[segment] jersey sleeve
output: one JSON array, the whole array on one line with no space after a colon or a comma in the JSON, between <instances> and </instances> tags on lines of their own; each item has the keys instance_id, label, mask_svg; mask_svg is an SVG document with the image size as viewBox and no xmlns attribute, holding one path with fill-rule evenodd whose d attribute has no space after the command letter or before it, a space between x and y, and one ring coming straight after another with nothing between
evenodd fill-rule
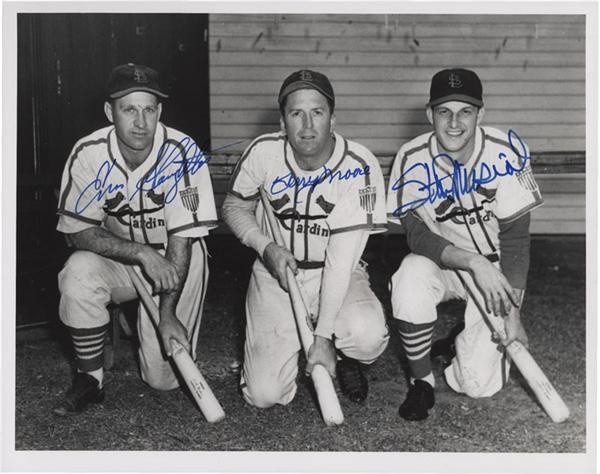
<instances>
[{"instance_id":1,"label":"jersey sleeve","mask_svg":"<svg viewBox=\"0 0 600 474\"><path fill-rule=\"evenodd\" d=\"M496 196L495 213L500 223L504 223L513 221L528 212L542 205L543 201L539 188L534 178L529 157L529 152L522 143L520 144L524 147L525 153L518 153L528 158L524 159L515 153L508 154L503 172L506 170L507 174L498 178L498 186Z\"/></svg>"},{"instance_id":2,"label":"jersey sleeve","mask_svg":"<svg viewBox=\"0 0 600 474\"><path fill-rule=\"evenodd\" d=\"M185 151L180 152L185 155L185 160L173 160L169 169L164 171L166 175L174 174L180 177L175 190L172 183L169 179L163 190L165 194L165 204L164 211L167 234L193 238L206 236L210 229L217 227L218 223L213 191L208 164L208 159L193 141L185 145ZM185 141L192 140L186 136Z\"/></svg>"},{"instance_id":3,"label":"jersey sleeve","mask_svg":"<svg viewBox=\"0 0 600 474\"><path fill-rule=\"evenodd\" d=\"M93 227L102 225L106 215L103 209L102 184L103 176L109 175L112 164L108 159L96 170L93 161L87 157L85 150L79 150L76 144L63 170L57 213L59 217L57 230L64 233L75 233Z\"/></svg>"},{"instance_id":4,"label":"jersey sleeve","mask_svg":"<svg viewBox=\"0 0 600 474\"><path fill-rule=\"evenodd\" d=\"M368 173L351 178L346 181L340 196L327 220L328 225L332 234L360 229L364 229L372 233L383 232L387 230L385 208L385 187L382 173L376 158L372 157L368 165Z\"/></svg>"},{"instance_id":5,"label":"jersey sleeve","mask_svg":"<svg viewBox=\"0 0 600 474\"><path fill-rule=\"evenodd\" d=\"M259 198L259 187L264 183L264 174L262 170L262 166L261 153L265 152L264 148L260 142L255 140L244 152L237 164L231 179L228 192L239 198L246 200L255 200Z\"/></svg>"}]
</instances>

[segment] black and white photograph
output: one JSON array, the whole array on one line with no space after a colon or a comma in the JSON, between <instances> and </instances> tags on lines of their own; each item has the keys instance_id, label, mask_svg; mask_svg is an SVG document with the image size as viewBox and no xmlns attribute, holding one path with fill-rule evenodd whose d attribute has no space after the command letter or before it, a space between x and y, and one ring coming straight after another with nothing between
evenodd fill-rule
<instances>
[{"instance_id":1,"label":"black and white photograph","mask_svg":"<svg viewBox=\"0 0 600 474\"><path fill-rule=\"evenodd\" d=\"M596 471L597 411L597 255L598 3L319 2L3 3L2 317L2 471L395 472L507 472L590 473Z\"/></svg>"}]
</instances>

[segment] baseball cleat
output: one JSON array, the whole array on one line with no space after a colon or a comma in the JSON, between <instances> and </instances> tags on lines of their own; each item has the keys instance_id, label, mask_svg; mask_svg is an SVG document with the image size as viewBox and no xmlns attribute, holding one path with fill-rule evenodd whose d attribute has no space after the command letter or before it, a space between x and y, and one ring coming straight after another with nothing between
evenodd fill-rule
<instances>
[{"instance_id":1,"label":"baseball cleat","mask_svg":"<svg viewBox=\"0 0 600 474\"><path fill-rule=\"evenodd\" d=\"M336 368L338 382L343 394L352 401L357 403L362 402L366 399L368 392L368 382L362 370L360 362L351 358L344 357L337 363Z\"/></svg>"},{"instance_id":2,"label":"baseball cleat","mask_svg":"<svg viewBox=\"0 0 600 474\"><path fill-rule=\"evenodd\" d=\"M60 405L53 410L55 414L62 416L83 411L87 406L93 403L99 403L103 401L105 395L104 388L99 388L99 383L97 379L89 374L80 372L76 374L72 387L67 391L65 399Z\"/></svg>"},{"instance_id":3,"label":"baseball cleat","mask_svg":"<svg viewBox=\"0 0 600 474\"><path fill-rule=\"evenodd\" d=\"M414 384L410 385L406 400L400 405L398 412L403 419L411 421L418 421L426 419L428 416L428 410L434 406L435 399L433 386L423 380L415 380Z\"/></svg>"}]
</instances>

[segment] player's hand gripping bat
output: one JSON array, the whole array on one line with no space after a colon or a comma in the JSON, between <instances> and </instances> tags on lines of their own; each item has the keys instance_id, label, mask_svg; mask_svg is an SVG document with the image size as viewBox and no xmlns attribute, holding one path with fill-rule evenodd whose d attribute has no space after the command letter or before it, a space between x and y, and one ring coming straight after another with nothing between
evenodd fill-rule
<instances>
[{"instance_id":1,"label":"player's hand gripping bat","mask_svg":"<svg viewBox=\"0 0 600 474\"><path fill-rule=\"evenodd\" d=\"M311 375L324 421L327 426L339 425L343 423L344 419L343 413L331 378L324 366L318 364L314 366ZM313 342L313 337L309 313L302 296L298 283L292 270L288 266L286 270L290 297L302 346L306 357ZM260 191L262 203L274 237L278 245L285 247L285 243L278 224L272 210L267 195L261 186Z\"/></svg>"},{"instance_id":2,"label":"player's hand gripping bat","mask_svg":"<svg viewBox=\"0 0 600 474\"><path fill-rule=\"evenodd\" d=\"M225 416L224 411L198 368L187 351L176 341L172 341L172 347L173 349L172 358L186 384L196 403L208 422L213 423L222 420ZM160 319L159 309L144 285L144 284L133 268L127 266L126 269L140 298L145 306L155 326L158 326Z\"/></svg>"}]
</instances>

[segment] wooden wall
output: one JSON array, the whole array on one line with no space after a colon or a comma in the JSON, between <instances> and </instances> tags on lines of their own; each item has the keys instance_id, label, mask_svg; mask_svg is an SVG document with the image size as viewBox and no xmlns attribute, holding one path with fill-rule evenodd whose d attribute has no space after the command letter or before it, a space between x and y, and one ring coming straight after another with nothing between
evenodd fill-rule
<instances>
[{"instance_id":1,"label":"wooden wall","mask_svg":"<svg viewBox=\"0 0 600 474\"><path fill-rule=\"evenodd\" d=\"M282 80L292 71L302 68L316 69L328 75L336 92L337 129L343 134L367 146L378 156L386 176L394 154L403 142L429 129L424 109L428 96L430 77L441 68L459 66L475 69L484 83L484 99L487 111L483 123L503 129L514 128L531 148L535 174L550 173L556 177L539 178L548 203L542 211L534 213L533 232L580 233L585 231L584 211L585 199L585 22L584 16L519 15L238 15L212 14L209 18L210 106L212 150L229 145L226 154L217 154L211 165L218 201L222 200L228 174L245 146L259 134L277 130L279 121L276 98ZM559 186L563 173L576 173Z\"/></svg>"}]
</instances>

